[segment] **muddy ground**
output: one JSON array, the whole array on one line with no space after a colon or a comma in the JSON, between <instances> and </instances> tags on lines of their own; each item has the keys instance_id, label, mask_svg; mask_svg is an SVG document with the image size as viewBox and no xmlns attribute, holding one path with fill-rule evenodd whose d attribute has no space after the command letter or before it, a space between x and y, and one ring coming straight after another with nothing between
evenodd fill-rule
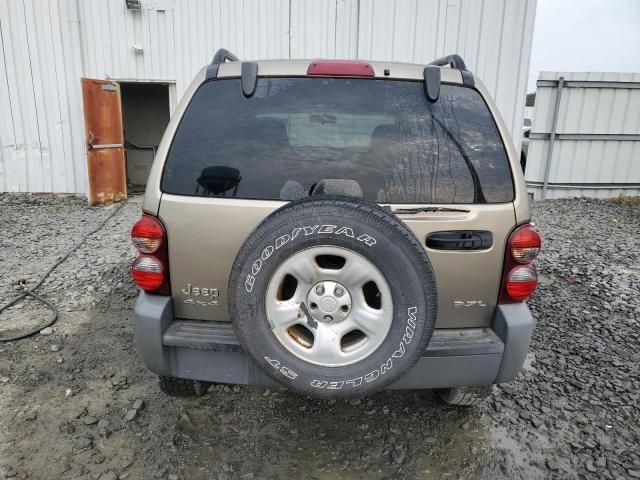
<instances>
[{"instance_id":1,"label":"muddy ground","mask_svg":"<svg viewBox=\"0 0 640 480\"><path fill-rule=\"evenodd\" d=\"M542 283L530 306L539 321L526 367L515 383L495 388L492 397L481 407L460 409L444 406L428 391L380 393L360 401L317 401L279 390L241 386L215 386L201 399L172 399L160 393L154 376L143 368L133 342L132 306L138 291L129 279L128 266L134 254L127 234L140 213L140 200L126 203L97 234L91 236L38 290L57 304L61 314L51 333L0 345L0 474L8 478L82 478L110 480L121 478L202 479L295 478L329 479L414 478L486 479L598 478L613 479L640 478L640 337L640 205L625 201L611 202L578 200L535 203L532 210L545 244L538 264ZM36 282L40 275L118 207L87 208L82 198L5 194L0 195L0 305ZM50 313L29 299L0 315L0 336L34 326Z\"/></svg>"}]
</instances>

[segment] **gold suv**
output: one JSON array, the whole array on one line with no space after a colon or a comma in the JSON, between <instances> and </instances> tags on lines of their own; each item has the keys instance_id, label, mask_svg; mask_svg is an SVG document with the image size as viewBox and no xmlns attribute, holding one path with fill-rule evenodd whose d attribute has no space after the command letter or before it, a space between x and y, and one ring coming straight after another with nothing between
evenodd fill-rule
<instances>
[{"instance_id":1,"label":"gold suv","mask_svg":"<svg viewBox=\"0 0 640 480\"><path fill-rule=\"evenodd\" d=\"M423 65L381 62L326 60L241 61L228 51L220 49L211 63L197 74L170 121L150 172L141 218L132 229L132 239L139 252L131 272L141 291L135 307L136 341L147 367L159 375L162 390L173 395L201 395L209 382L280 385L313 397L340 398L363 396L382 389L436 389L448 403L468 405L487 395L492 384L512 381L524 363L534 323L525 301L536 289L537 275L532 263L540 250L541 240L531 225L528 200L519 161L508 131L487 91L456 54Z\"/></svg>"}]
</instances>

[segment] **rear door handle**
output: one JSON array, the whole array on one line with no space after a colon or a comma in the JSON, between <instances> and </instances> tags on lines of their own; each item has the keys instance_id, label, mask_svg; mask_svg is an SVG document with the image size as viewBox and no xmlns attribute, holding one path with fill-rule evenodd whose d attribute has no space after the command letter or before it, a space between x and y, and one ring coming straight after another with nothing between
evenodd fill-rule
<instances>
[{"instance_id":1,"label":"rear door handle","mask_svg":"<svg viewBox=\"0 0 640 480\"><path fill-rule=\"evenodd\" d=\"M486 250L491 248L493 241L492 232L481 230L456 230L452 231L445 231L433 232L426 237L426 246L431 249L440 250L458 250L463 251Z\"/></svg>"}]
</instances>

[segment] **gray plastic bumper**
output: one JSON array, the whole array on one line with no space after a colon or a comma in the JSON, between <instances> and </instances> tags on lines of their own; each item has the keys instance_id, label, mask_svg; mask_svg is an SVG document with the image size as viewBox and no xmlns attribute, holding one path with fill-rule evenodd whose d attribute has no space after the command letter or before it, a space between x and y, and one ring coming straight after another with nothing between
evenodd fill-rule
<instances>
[{"instance_id":1,"label":"gray plastic bumper","mask_svg":"<svg viewBox=\"0 0 640 480\"><path fill-rule=\"evenodd\" d=\"M156 374L221 383L273 385L274 381L260 370L242 349L229 322L174 320L171 297L149 295L142 292L135 305L134 314L137 345L147 367ZM422 389L477 385L486 385L511 381L518 374L526 357L535 321L525 303L498 306L492 328L448 329L436 329L428 347L416 365L391 387L398 389Z\"/></svg>"}]
</instances>

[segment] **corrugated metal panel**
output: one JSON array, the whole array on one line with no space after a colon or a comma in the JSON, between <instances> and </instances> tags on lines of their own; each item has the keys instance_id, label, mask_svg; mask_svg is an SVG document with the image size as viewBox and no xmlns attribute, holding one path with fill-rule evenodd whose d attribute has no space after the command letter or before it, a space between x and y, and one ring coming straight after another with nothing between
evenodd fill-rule
<instances>
[{"instance_id":1,"label":"corrugated metal panel","mask_svg":"<svg viewBox=\"0 0 640 480\"><path fill-rule=\"evenodd\" d=\"M616 196L624 190L628 194L640 194L640 139L640 86L640 73L541 72L536 95L535 113L527 163L526 178L536 196L540 197L550 143L549 139L538 139L536 134L551 132L555 102L558 90L552 81L563 77L568 83L563 87L559 107L556 134L549 172L549 189L547 198L556 198L576 196L594 196L599 197ZM585 134L606 135L602 138L586 139L578 137ZM564 139L563 134L577 134L577 139ZM620 140L620 135L635 135L626 140ZM585 82L581 87L571 82Z\"/></svg>"},{"instance_id":2,"label":"corrugated metal panel","mask_svg":"<svg viewBox=\"0 0 640 480\"><path fill-rule=\"evenodd\" d=\"M0 57L0 186L1 191L45 191L83 193L87 190L85 153L80 81L81 76L107 79L172 82L176 84L175 98L179 99L197 71L211 60L215 49L222 45L236 52L243 58L285 58L289 56L289 0L272 0L268 2L257 0L143 0L143 9L138 12L127 10L123 0L108 0L97 2L58 0L43 2L36 0L5 0L0 3L0 26L2 53ZM143 54L136 54L134 46L142 48Z\"/></svg>"},{"instance_id":3,"label":"corrugated metal panel","mask_svg":"<svg viewBox=\"0 0 640 480\"><path fill-rule=\"evenodd\" d=\"M290 47L289 58L299 59L328 58L357 58L358 52L357 44L358 40L358 0L296 0L291 2L290 27Z\"/></svg>"},{"instance_id":4,"label":"corrugated metal panel","mask_svg":"<svg viewBox=\"0 0 640 480\"><path fill-rule=\"evenodd\" d=\"M0 178L2 181L0 184L1 191L16 191L19 187L17 171L15 173L15 168L18 164L16 157L17 150L16 147L17 142L14 125L13 106L11 103L10 94L8 86L8 66L6 60L6 43L4 37L9 35L9 30L7 18L4 11L0 9L0 46L3 55L0 58Z\"/></svg>"},{"instance_id":5,"label":"corrugated metal panel","mask_svg":"<svg viewBox=\"0 0 640 480\"><path fill-rule=\"evenodd\" d=\"M179 98L198 70L210 61L216 49L222 46L234 52L241 58L287 58L289 54L289 2L285 0L271 0L267 2L256 0L184 0L144 1L142 11L131 11L126 9L124 0L110 0L93 3L79 2L82 20L82 42L85 47L85 77L176 82ZM142 53L136 53L134 46L142 49Z\"/></svg>"},{"instance_id":6,"label":"corrugated metal panel","mask_svg":"<svg viewBox=\"0 0 640 480\"><path fill-rule=\"evenodd\" d=\"M469 69L478 75L494 98L518 149L521 141L521 131L536 4L535 0L510 1L506 0L409 0L382 2L374 0L360 0L359 57L380 60L391 60L418 63L425 63L448 54L457 53L463 57Z\"/></svg>"},{"instance_id":7,"label":"corrugated metal panel","mask_svg":"<svg viewBox=\"0 0 640 480\"><path fill-rule=\"evenodd\" d=\"M534 111L534 107L525 107L525 109L524 118L533 119Z\"/></svg>"},{"instance_id":8,"label":"corrugated metal panel","mask_svg":"<svg viewBox=\"0 0 640 480\"><path fill-rule=\"evenodd\" d=\"M336 0L303 0L291 2L290 49L290 58L334 57L336 48Z\"/></svg>"},{"instance_id":9,"label":"corrugated metal panel","mask_svg":"<svg viewBox=\"0 0 640 480\"><path fill-rule=\"evenodd\" d=\"M29 191L86 192L86 164L80 86L81 76L105 79L171 82L172 98L178 100L199 68L208 63L217 48L224 46L244 58L367 58L425 63L437 57L454 52L460 53L488 87L511 129L515 143L519 144L536 0L424 0L142 0L142 11L127 11L124 0L104 0L93 2L78 0L3 0L0 4L0 29L3 54L0 59L0 188L5 191Z\"/></svg>"},{"instance_id":10,"label":"corrugated metal panel","mask_svg":"<svg viewBox=\"0 0 640 480\"><path fill-rule=\"evenodd\" d=\"M11 18L25 18L23 2L0 2L0 17L2 24L3 58L6 63L6 93L10 106L10 119L13 131L13 141L10 145L3 139L5 170L9 176L7 180L9 189L15 191L28 188L28 174L35 164L40 162L39 145L39 136L36 119L36 110L28 51L26 39L26 27L23 20L22 25L7 21Z\"/></svg>"},{"instance_id":11,"label":"corrugated metal panel","mask_svg":"<svg viewBox=\"0 0 640 480\"><path fill-rule=\"evenodd\" d=\"M74 13L71 9L74 5L63 0L44 2L33 0L13 0L0 3L0 24L2 44L0 95L0 116L2 151L1 183L4 191L35 191L84 192L86 187L81 128L82 117L79 98L79 83L81 69L74 51L79 44L79 38L74 35Z\"/></svg>"}]
</instances>

